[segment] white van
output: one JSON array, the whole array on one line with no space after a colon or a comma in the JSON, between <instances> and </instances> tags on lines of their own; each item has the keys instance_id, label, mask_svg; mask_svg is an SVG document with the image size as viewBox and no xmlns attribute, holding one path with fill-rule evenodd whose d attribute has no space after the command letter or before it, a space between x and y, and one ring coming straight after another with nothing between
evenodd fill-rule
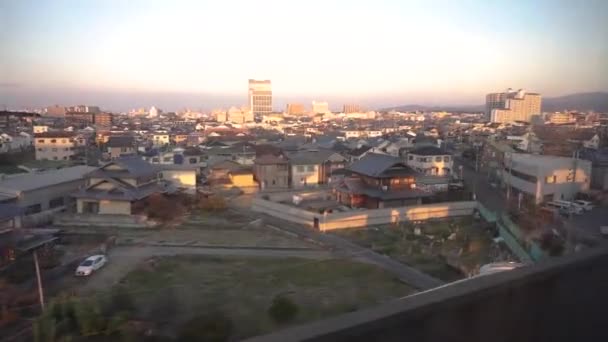
<instances>
[{"instance_id":1,"label":"white van","mask_svg":"<svg viewBox=\"0 0 608 342\"><path fill-rule=\"evenodd\" d=\"M549 202L545 205L552 208L556 208L567 211L569 213L579 215L583 213L583 209L581 207L577 206L570 202L561 200L557 200Z\"/></svg>"}]
</instances>

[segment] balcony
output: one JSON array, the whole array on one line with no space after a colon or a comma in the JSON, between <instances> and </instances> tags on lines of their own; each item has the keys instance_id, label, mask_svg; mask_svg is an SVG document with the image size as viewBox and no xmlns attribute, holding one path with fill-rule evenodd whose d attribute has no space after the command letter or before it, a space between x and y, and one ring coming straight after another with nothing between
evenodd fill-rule
<instances>
[{"instance_id":1,"label":"balcony","mask_svg":"<svg viewBox=\"0 0 608 342\"><path fill-rule=\"evenodd\" d=\"M602 247L573 255L541 262L531 266L496 274L483 276L450 284L414 295L367 310L363 310L266 335L250 339L251 342L292 341L454 341L608 341L608 330L605 326L608 298L608 248Z\"/></svg>"}]
</instances>

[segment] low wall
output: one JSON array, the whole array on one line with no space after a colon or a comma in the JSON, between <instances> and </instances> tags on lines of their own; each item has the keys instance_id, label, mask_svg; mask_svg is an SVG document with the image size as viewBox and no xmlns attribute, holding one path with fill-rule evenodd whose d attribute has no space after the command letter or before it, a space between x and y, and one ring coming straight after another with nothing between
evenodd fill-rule
<instances>
[{"instance_id":1,"label":"low wall","mask_svg":"<svg viewBox=\"0 0 608 342\"><path fill-rule=\"evenodd\" d=\"M286 202L284 201L292 202L294 194L300 196L303 200L310 199L325 198L331 195L331 192L325 189L301 189L299 190L287 191L275 192L263 193L264 197L273 202Z\"/></svg>"},{"instance_id":2,"label":"low wall","mask_svg":"<svg viewBox=\"0 0 608 342\"><path fill-rule=\"evenodd\" d=\"M154 222L147 220L147 217L142 215L130 215L108 214L86 214L65 213L56 215L53 221L53 225L60 226L87 227L108 227L131 228L145 228L154 226Z\"/></svg>"},{"instance_id":3,"label":"low wall","mask_svg":"<svg viewBox=\"0 0 608 342\"><path fill-rule=\"evenodd\" d=\"M21 218L21 226L25 228L29 228L51 223L54 217L66 209L65 205L57 208L50 209L39 213L27 215Z\"/></svg>"},{"instance_id":4,"label":"low wall","mask_svg":"<svg viewBox=\"0 0 608 342\"><path fill-rule=\"evenodd\" d=\"M324 231L338 229L362 227L373 225L389 224L410 221L421 221L430 219L472 215L478 204L474 201L467 201L465 202L447 202L434 204L369 210L356 210L352 212L334 213L325 215L320 221L319 229Z\"/></svg>"},{"instance_id":5,"label":"low wall","mask_svg":"<svg viewBox=\"0 0 608 342\"><path fill-rule=\"evenodd\" d=\"M407 221L418 221L436 218L442 218L472 215L478 203L474 201L458 202L449 202L434 204L403 207L368 210L355 210L347 212L324 214L320 214L311 212L289 205L278 203L258 197L253 199L252 204L252 210L263 213L291 222L311 227L315 227L315 219L317 219L317 228L322 231L338 229L362 227L373 225L378 225L396 223ZM316 195L320 195L317 191Z\"/></svg>"},{"instance_id":6,"label":"low wall","mask_svg":"<svg viewBox=\"0 0 608 342\"><path fill-rule=\"evenodd\" d=\"M320 216L310 212L292 206L274 202L260 198L254 198L252 201L252 210L263 213L291 222L311 227L314 227L314 218Z\"/></svg>"}]
</instances>

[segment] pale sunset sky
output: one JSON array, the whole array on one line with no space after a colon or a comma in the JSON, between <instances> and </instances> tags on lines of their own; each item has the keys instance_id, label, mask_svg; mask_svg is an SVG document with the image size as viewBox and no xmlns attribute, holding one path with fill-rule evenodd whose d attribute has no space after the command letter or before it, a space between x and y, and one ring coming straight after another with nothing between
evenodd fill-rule
<instances>
[{"instance_id":1,"label":"pale sunset sky","mask_svg":"<svg viewBox=\"0 0 608 342\"><path fill-rule=\"evenodd\" d=\"M396 0L350 1L316 0L299 1L195 0L0 0L0 103L9 107L50 105L93 104L112 110L154 105L176 109L185 107L208 108L246 103L247 79L272 79L276 110L289 100L308 104L313 99L329 101L333 108L350 101L380 107L404 104L483 104L485 93L509 88L524 88L550 96L579 92L608 90L608 0L486 0L416 1Z\"/></svg>"}]
</instances>

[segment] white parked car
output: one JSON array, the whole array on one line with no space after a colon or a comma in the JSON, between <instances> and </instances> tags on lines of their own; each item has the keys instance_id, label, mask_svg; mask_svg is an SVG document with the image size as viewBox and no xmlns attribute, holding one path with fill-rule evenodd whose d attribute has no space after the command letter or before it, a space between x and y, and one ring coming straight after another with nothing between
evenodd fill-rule
<instances>
[{"instance_id":1,"label":"white parked car","mask_svg":"<svg viewBox=\"0 0 608 342\"><path fill-rule=\"evenodd\" d=\"M585 210L586 211L590 211L592 210L594 206L592 202L583 200L576 200L572 202L574 203L573 204L578 206Z\"/></svg>"},{"instance_id":2,"label":"white parked car","mask_svg":"<svg viewBox=\"0 0 608 342\"><path fill-rule=\"evenodd\" d=\"M93 255L84 260L77 268L75 274L77 276L88 276L105 265L109 259L104 255Z\"/></svg>"}]
</instances>

